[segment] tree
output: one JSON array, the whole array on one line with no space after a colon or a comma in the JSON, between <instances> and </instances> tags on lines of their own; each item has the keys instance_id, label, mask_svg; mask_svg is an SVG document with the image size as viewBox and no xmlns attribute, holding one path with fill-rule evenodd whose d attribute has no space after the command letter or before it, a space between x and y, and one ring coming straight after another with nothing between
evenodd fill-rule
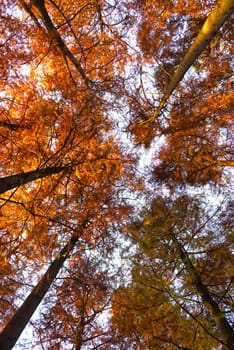
<instances>
[{"instance_id":1,"label":"tree","mask_svg":"<svg viewBox=\"0 0 234 350\"><path fill-rule=\"evenodd\" d=\"M170 347L191 348L192 338L196 348L225 346L229 341L224 320L218 322L219 311L204 306L206 289L198 287L188 271L193 266L212 299L225 314L226 322L232 324L229 315L231 300L231 263L230 232L231 218L210 219L210 212L194 206L190 216L197 215L190 227L186 216L182 217L190 231L196 230L205 214L221 232L223 241L219 241L213 229L202 229L190 251L182 233L164 230L165 236L155 249L158 257L154 262L160 272L156 275L149 268L148 250L140 247L140 241L150 240L150 227L139 225L134 232L139 244L127 253L127 262L133 265L133 277L128 289L120 283L127 278L128 267L124 262L122 275L118 263L129 242L125 229L141 211L143 203L149 203L152 194L164 193L165 185L169 187L174 200L179 193L185 195L188 184L206 192L210 187L203 185L214 184L223 193L229 189L229 170L232 165L232 61L232 3L228 1L176 1L154 1L56 0L20 0L13 3L8 0L0 0L0 87L0 231L0 293L1 330L8 324L35 286L43 280L44 272L57 261L61 267L48 292L42 299L35 316L30 321L35 337L32 342L22 339L22 347L57 348L59 343L63 348L85 349L89 348L107 350L112 349ZM112 325L125 317L119 314L116 306L122 297L119 311L130 308L127 329L113 328L109 320L111 314L109 301L113 293L113 311L117 311ZM89 221L66 261L59 255L88 217ZM161 202L169 209L168 219L181 218L178 202L161 198ZM150 154L154 153L150 168L141 168L143 154L134 143L149 147ZM213 267L217 258L227 271L220 266L210 274L206 261ZM163 273L170 279L175 276L170 287L162 277ZM157 310L157 321L160 327L155 328L155 314L151 312L152 307ZM134 249L142 254L140 263L137 255L131 260ZM187 331L187 339L180 334L181 326ZM156 119L155 111L158 106L163 107ZM208 34L200 34L208 26L211 30ZM140 282L143 277L147 288L142 288ZM204 242L204 254L198 252ZM165 254L165 245L173 250ZM34 308L28 308L28 320ZM145 229L148 237L141 237ZM189 74L184 74L192 64ZM131 332L135 323L137 331ZM154 290L158 301L155 305ZM64 318L64 330L60 327ZM182 245L182 252L176 242Z\"/></svg>"},{"instance_id":2,"label":"tree","mask_svg":"<svg viewBox=\"0 0 234 350\"><path fill-rule=\"evenodd\" d=\"M145 61L154 72L155 79L142 75L142 82L139 86L137 94L131 93L132 107L130 113L132 118L128 129L133 133L136 143L142 143L148 147L152 141L157 142L160 138L164 140L161 149L157 149L154 159L153 174L154 179L167 185L172 189L179 185L198 185L211 183L219 186L228 183L229 168L233 166L232 137L230 131L232 127L232 105L233 95L230 89L232 70L230 58L232 42L230 35L230 30L232 23L232 17L228 17L233 11L233 2L218 2L209 16L208 12L210 3L199 9L199 5L192 2L183 6L181 2L172 7L172 2L165 4L156 1L161 16L157 17L150 5L141 7L139 11L147 18L147 24L143 18L138 31L138 39ZM190 64L194 63L190 73L181 81ZM211 21L219 26L213 32L212 25L206 24ZM155 113L151 113L157 103L159 106ZM218 15L220 21L212 20ZM226 52L222 49L224 44L227 48ZM208 26L210 31L203 32ZM148 88L145 82L146 78L149 84ZM220 11L224 14L223 20ZM225 24L220 27L221 22Z\"/></svg>"},{"instance_id":3,"label":"tree","mask_svg":"<svg viewBox=\"0 0 234 350\"><path fill-rule=\"evenodd\" d=\"M199 26L200 19L195 17L199 11L196 4L191 4L183 6L182 3L176 5L172 11L173 1L165 5L160 2L155 1L155 5L159 7L161 12L159 18L154 15L152 9L146 5L139 10L148 17L148 21L145 19L142 20L138 33L138 38L140 46L147 59L156 60L159 72L156 76L159 80L154 83L160 84L160 79L164 79L164 87L163 96L158 107L151 118L147 120L143 119L141 124L155 122L164 108L167 101L179 84L188 70L199 57L210 42L233 13L234 9L232 0L222 1L218 0L200 29L196 35L194 42L189 46L185 41L187 33L185 29L183 29L185 16L189 16L191 22L186 25L191 27L190 31L195 30L193 21L197 21ZM180 38L176 37L176 41L181 41L182 49L187 50L183 57L183 51L178 53L178 48L175 49L173 42L174 38L173 35L177 32L184 31L185 38ZM168 44L163 49L164 57L159 49L160 41L157 36L159 33L161 40ZM162 28L167 25L167 31L163 33ZM155 21L157 29L153 28ZM193 36L196 34L187 32ZM166 74L168 79L163 76ZM180 20L179 15L183 17ZM156 58L152 57L152 53ZM177 68L173 67L177 64ZM157 86L160 90L160 85ZM165 82L169 79L168 83Z\"/></svg>"},{"instance_id":4,"label":"tree","mask_svg":"<svg viewBox=\"0 0 234 350\"><path fill-rule=\"evenodd\" d=\"M79 201L77 198L77 207L67 199L67 208L68 212L72 209L71 217L66 216L66 220L70 219L73 223L65 222L65 215L63 220L58 220L32 212L31 213L35 221L38 217L39 228L36 222L37 231L31 227L32 232L35 241L36 247L33 246L33 242L30 242L30 233L21 246L17 245L17 252L26 257L28 263L32 258L35 264L38 260L40 269L46 256L55 255L53 262L49 266L46 273L42 275L37 284L19 309L15 313L11 310L12 317L2 332L0 338L2 347L10 350L17 340L20 334L38 306L53 282L57 274L62 267L65 261L78 241L83 249L87 249L86 246L93 247L100 244L99 241L106 240L104 248L108 250L108 239L107 229L110 225L109 218L118 222L119 209L121 213L121 218L127 212L125 208L118 208L115 202L112 209L110 188L102 189L100 192L92 190L92 197L86 190L85 198ZM69 242L57 254L58 248L68 235L72 232L72 236ZM37 248L37 256L28 253L28 242L32 243L33 249ZM101 274L98 271L92 275L94 285ZM84 271L84 284L85 286L90 273L87 270L87 276ZM67 294L65 281L61 293ZM82 260L82 256L77 255L78 265ZM26 263L26 268L22 273L30 272ZM38 245L41 244L42 252L39 252ZM95 207L94 197L98 201ZM110 252L112 249L112 243L110 240ZM100 302L97 295L96 304ZM60 230L65 232L57 232L55 235L56 230ZM43 245L46 249L46 255L43 249ZM61 208L64 216L65 214L64 209ZM40 231L44 229L44 236ZM93 269L98 265L95 262ZM48 221L51 221L51 225L48 225ZM71 296L67 295L68 301ZM64 308L66 305L64 298ZM11 315L7 315L8 320ZM81 232L78 232L80 227ZM92 259L93 264L95 259ZM94 317L98 316L95 313ZM62 201L65 200L63 196ZM58 216L60 214L58 209Z\"/></svg>"},{"instance_id":5,"label":"tree","mask_svg":"<svg viewBox=\"0 0 234 350\"><path fill-rule=\"evenodd\" d=\"M52 263L38 283L34 288L21 306L13 316L4 329L0 335L0 342L1 348L5 350L9 350L13 348L19 337L36 309L47 292L51 285L55 279L64 262L74 247L78 240L78 237L73 236L67 244L61 251Z\"/></svg>"},{"instance_id":6,"label":"tree","mask_svg":"<svg viewBox=\"0 0 234 350\"><path fill-rule=\"evenodd\" d=\"M49 35L55 40L58 47L67 64L67 58L69 58L76 68L87 86L89 85L89 80L86 75L78 60L76 58L71 52L66 45L59 34L50 17L45 6L45 4L44 0L34 0L30 2L36 9L38 11L41 18L47 30ZM36 16L33 15L33 12L31 8L23 1L22 0L22 5L33 19L36 20L37 25L38 23Z\"/></svg>"},{"instance_id":7,"label":"tree","mask_svg":"<svg viewBox=\"0 0 234 350\"><path fill-rule=\"evenodd\" d=\"M128 286L122 287L114 293L113 304L114 309L113 318L113 324L117 329L121 339L129 338L139 347L152 349L156 347L190 349L192 346L197 349L214 349L221 343L229 349L233 348L234 335L232 325L231 306L233 302L231 294L233 259L230 225L226 226L228 217L231 213L231 203L207 211L202 203L191 197L182 196L174 200L157 197L152 201L151 207L144 211L140 220L132 224L130 230L133 241L137 243L137 252L133 260L132 275L132 281Z\"/></svg>"},{"instance_id":8,"label":"tree","mask_svg":"<svg viewBox=\"0 0 234 350\"><path fill-rule=\"evenodd\" d=\"M214 8L209 15L203 25L197 36L192 44L189 48L185 56L182 61L176 69L174 74L172 76L164 94L164 96L157 110L154 114L153 120L155 120L165 105L165 104L172 93L183 78L185 74L195 61L217 33L221 27L225 22L232 14L234 10L234 5L232 0L222 1L223 0L218 0Z\"/></svg>"},{"instance_id":9,"label":"tree","mask_svg":"<svg viewBox=\"0 0 234 350\"><path fill-rule=\"evenodd\" d=\"M59 6L52 2L37 2L32 5L24 0L14 4L0 2L1 15L6 29L2 34L1 48L2 81L0 138L1 156L1 241L0 250L4 263L1 269L1 310L2 328L12 318L20 303L28 305L23 303L25 296L39 280L46 281L42 271L48 268L59 252L81 224L84 218L89 214L93 217L93 229L87 228L82 234L83 245L88 244L94 245L106 235L106 226L119 215L118 211L124 206L118 195L120 183L124 182L125 167L129 167L130 154L122 157L122 145L109 132L114 125L108 117L109 99L105 96L106 92L112 91L112 83L118 90L118 81L115 77L117 71L121 71L120 57L125 43L113 44L114 33L110 31L111 15L104 15L109 8L104 9L95 2L90 4L64 2ZM22 323L21 328L33 313L33 308L29 308L26 321ZM98 231L99 224L102 228L102 232ZM64 259L60 256L60 266ZM16 317L17 329L19 325Z\"/></svg>"},{"instance_id":10,"label":"tree","mask_svg":"<svg viewBox=\"0 0 234 350\"><path fill-rule=\"evenodd\" d=\"M111 286L110 283L110 277L107 272L99 269L100 263L97 258L88 255L93 255L93 252L76 249L71 256L69 265L65 268L63 273L43 303L41 314L37 322L33 323L36 337L36 344L43 347L56 348L57 344L62 347L69 347L72 345L74 349L79 350L84 347L95 348L109 342L110 337L105 328L104 324L99 317L103 318L109 306L109 298Z\"/></svg>"}]
</instances>

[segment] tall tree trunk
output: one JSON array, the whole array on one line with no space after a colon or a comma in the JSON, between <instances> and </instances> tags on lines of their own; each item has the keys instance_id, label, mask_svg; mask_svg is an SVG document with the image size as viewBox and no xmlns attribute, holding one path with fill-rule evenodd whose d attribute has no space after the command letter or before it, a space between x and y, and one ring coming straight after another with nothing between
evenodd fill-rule
<instances>
[{"instance_id":1,"label":"tall tree trunk","mask_svg":"<svg viewBox=\"0 0 234 350\"><path fill-rule=\"evenodd\" d=\"M55 174L62 172L64 170L68 169L68 167L49 167L47 168L34 170L29 172L16 174L1 178L0 179L0 194L12 189L28 183L33 181L39 179Z\"/></svg>"},{"instance_id":2,"label":"tall tree trunk","mask_svg":"<svg viewBox=\"0 0 234 350\"><path fill-rule=\"evenodd\" d=\"M73 63L80 75L83 79L87 87L89 87L91 80L89 80L84 71L80 63L79 62L69 49L59 34L50 17L45 6L44 0L31 0L32 4L37 8L49 34L55 39L60 50L63 56L64 57L68 57L72 63Z\"/></svg>"},{"instance_id":3,"label":"tall tree trunk","mask_svg":"<svg viewBox=\"0 0 234 350\"><path fill-rule=\"evenodd\" d=\"M28 322L44 297L65 261L77 242L79 237L73 236L60 252L51 264L43 276L38 283L33 289L22 305L16 312L13 316L0 335L0 350L11 350L14 346Z\"/></svg>"},{"instance_id":4,"label":"tall tree trunk","mask_svg":"<svg viewBox=\"0 0 234 350\"><path fill-rule=\"evenodd\" d=\"M183 60L179 65L171 79L170 83L166 89L164 96L159 106L155 112L153 117L153 121L156 119L164 107L168 99L176 88L184 76L187 71L192 65L202 52L206 46L212 39L216 34L224 23L230 17L234 10L234 0L217 0L215 7L206 20L198 34L195 40L188 50Z\"/></svg>"},{"instance_id":5,"label":"tall tree trunk","mask_svg":"<svg viewBox=\"0 0 234 350\"><path fill-rule=\"evenodd\" d=\"M214 300L209 292L208 288L203 283L200 275L192 263L187 253L173 233L171 233L171 236L176 248L178 254L180 258L183 262L186 269L193 281L194 285L201 297L204 304L207 308L212 316L223 338L224 342L228 348L228 349L233 350L234 348L234 331L228 322L224 314L220 309L218 303Z\"/></svg>"},{"instance_id":6,"label":"tall tree trunk","mask_svg":"<svg viewBox=\"0 0 234 350\"><path fill-rule=\"evenodd\" d=\"M85 322L84 311L83 314L81 316L81 320L77 328L76 341L75 346L75 350L81 350L81 349L83 342L83 338L85 327Z\"/></svg>"}]
</instances>

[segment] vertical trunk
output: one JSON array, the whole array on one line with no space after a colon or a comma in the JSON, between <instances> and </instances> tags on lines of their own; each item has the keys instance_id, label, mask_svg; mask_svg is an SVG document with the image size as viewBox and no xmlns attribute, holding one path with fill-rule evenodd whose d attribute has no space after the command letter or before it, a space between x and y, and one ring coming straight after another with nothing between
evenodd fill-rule
<instances>
[{"instance_id":1,"label":"vertical trunk","mask_svg":"<svg viewBox=\"0 0 234 350\"><path fill-rule=\"evenodd\" d=\"M185 74L202 52L206 46L212 39L216 34L224 23L230 17L234 10L234 0L217 0L215 7L206 20L204 24L198 34L195 40L188 50L185 56L173 75L164 95L164 97L156 111L154 115L153 120L155 120L160 113L164 107L168 99L183 78Z\"/></svg>"},{"instance_id":2,"label":"vertical trunk","mask_svg":"<svg viewBox=\"0 0 234 350\"><path fill-rule=\"evenodd\" d=\"M80 324L78 326L76 337L75 350L81 350L81 349L83 342L83 337L85 326L85 319L83 315L82 314Z\"/></svg>"},{"instance_id":3,"label":"vertical trunk","mask_svg":"<svg viewBox=\"0 0 234 350\"><path fill-rule=\"evenodd\" d=\"M225 343L230 350L234 350L234 331L228 322L224 314L220 309L218 305L215 300L211 296L207 287L203 283L200 275L192 263L188 255L172 232L171 234L172 239L176 247L177 252L181 260L182 260L187 271L191 277L196 288L201 297L204 304L207 308L212 316L223 338Z\"/></svg>"},{"instance_id":4,"label":"vertical trunk","mask_svg":"<svg viewBox=\"0 0 234 350\"><path fill-rule=\"evenodd\" d=\"M60 252L51 264L43 276L26 299L22 305L16 312L13 316L0 335L0 350L11 350L14 346L28 322L44 297L51 285L55 279L64 262L74 247L78 240L78 237L73 236Z\"/></svg>"},{"instance_id":5,"label":"vertical trunk","mask_svg":"<svg viewBox=\"0 0 234 350\"><path fill-rule=\"evenodd\" d=\"M49 168L42 169L38 169L33 171L11 175L6 177L0 178L0 194L12 189L28 183L33 181L39 179L55 174L59 173L66 169L65 167L47 167Z\"/></svg>"}]
</instances>

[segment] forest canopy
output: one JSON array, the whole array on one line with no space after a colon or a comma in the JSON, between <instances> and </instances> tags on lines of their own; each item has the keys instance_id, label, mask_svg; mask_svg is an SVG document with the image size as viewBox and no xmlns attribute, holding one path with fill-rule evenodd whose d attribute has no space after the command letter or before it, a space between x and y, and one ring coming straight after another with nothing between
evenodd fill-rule
<instances>
[{"instance_id":1,"label":"forest canopy","mask_svg":"<svg viewBox=\"0 0 234 350\"><path fill-rule=\"evenodd\" d=\"M233 171L233 111L234 107L233 76L233 24L234 0L145 0L14 0L0 0L0 292L0 349L79 350L234 350L234 308Z\"/></svg>"}]
</instances>

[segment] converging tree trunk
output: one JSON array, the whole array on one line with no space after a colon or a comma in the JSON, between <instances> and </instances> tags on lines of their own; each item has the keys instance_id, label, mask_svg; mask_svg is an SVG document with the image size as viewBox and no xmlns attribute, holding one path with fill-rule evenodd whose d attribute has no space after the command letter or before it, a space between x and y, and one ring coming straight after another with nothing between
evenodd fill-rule
<instances>
[{"instance_id":1,"label":"converging tree trunk","mask_svg":"<svg viewBox=\"0 0 234 350\"><path fill-rule=\"evenodd\" d=\"M206 20L198 34L195 40L188 50L183 60L179 65L171 79L169 84L166 90L163 98L159 106L155 112L153 118L154 121L160 113L164 107L167 101L180 82L183 78L185 74L202 52L207 45L217 33L226 20L230 17L234 10L234 0L218 0L215 7Z\"/></svg>"},{"instance_id":2,"label":"converging tree trunk","mask_svg":"<svg viewBox=\"0 0 234 350\"><path fill-rule=\"evenodd\" d=\"M87 77L84 71L79 62L68 48L59 34L50 17L45 6L44 0L33 0L32 3L37 9L38 10L45 25L49 34L55 39L60 50L62 54L66 59L67 56L74 65L87 86L92 82L87 78ZM33 12L30 12L30 16L31 14Z\"/></svg>"},{"instance_id":3,"label":"converging tree trunk","mask_svg":"<svg viewBox=\"0 0 234 350\"><path fill-rule=\"evenodd\" d=\"M204 284L199 273L194 266L185 250L177 239L173 233L171 233L171 237L175 245L177 252L192 280L194 285L201 297L205 306L206 306L213 318L223 338L223 340L226 345L230 350L234 350L234 331L228 322L224 314L220 309L218 303L214 300L209 292L208 288Z\"/></svg>"},{"instance_id":4,"label":"converging tree trunk","mask_svg":"<svg viewBox=\"0 0 234 350\"><path fill-rule=\"evenodd\" d=\"M6 326L0 335L0 350L10 350L13 348L25 327L47 292L53 282L68 256L74 247L78 240L78 236L73 236L60 252L51 264L43 276L38 283L33 289L20 308L16 312Z\"/></svg>"},{"instance_id":5,"label":"converging tree trunk","mask_svg":"<svg viewBox=\"0 0 234 350\"><path fill-rule=\"evenodd\" d=\"M39 179L62 172L64 170L68 168L64 167L49 167L47 168L34 170L29 172L16 174L1 178L0 179L0 194L12 189L28 183L33 181Z\"/></svg>"}]
</instances>

